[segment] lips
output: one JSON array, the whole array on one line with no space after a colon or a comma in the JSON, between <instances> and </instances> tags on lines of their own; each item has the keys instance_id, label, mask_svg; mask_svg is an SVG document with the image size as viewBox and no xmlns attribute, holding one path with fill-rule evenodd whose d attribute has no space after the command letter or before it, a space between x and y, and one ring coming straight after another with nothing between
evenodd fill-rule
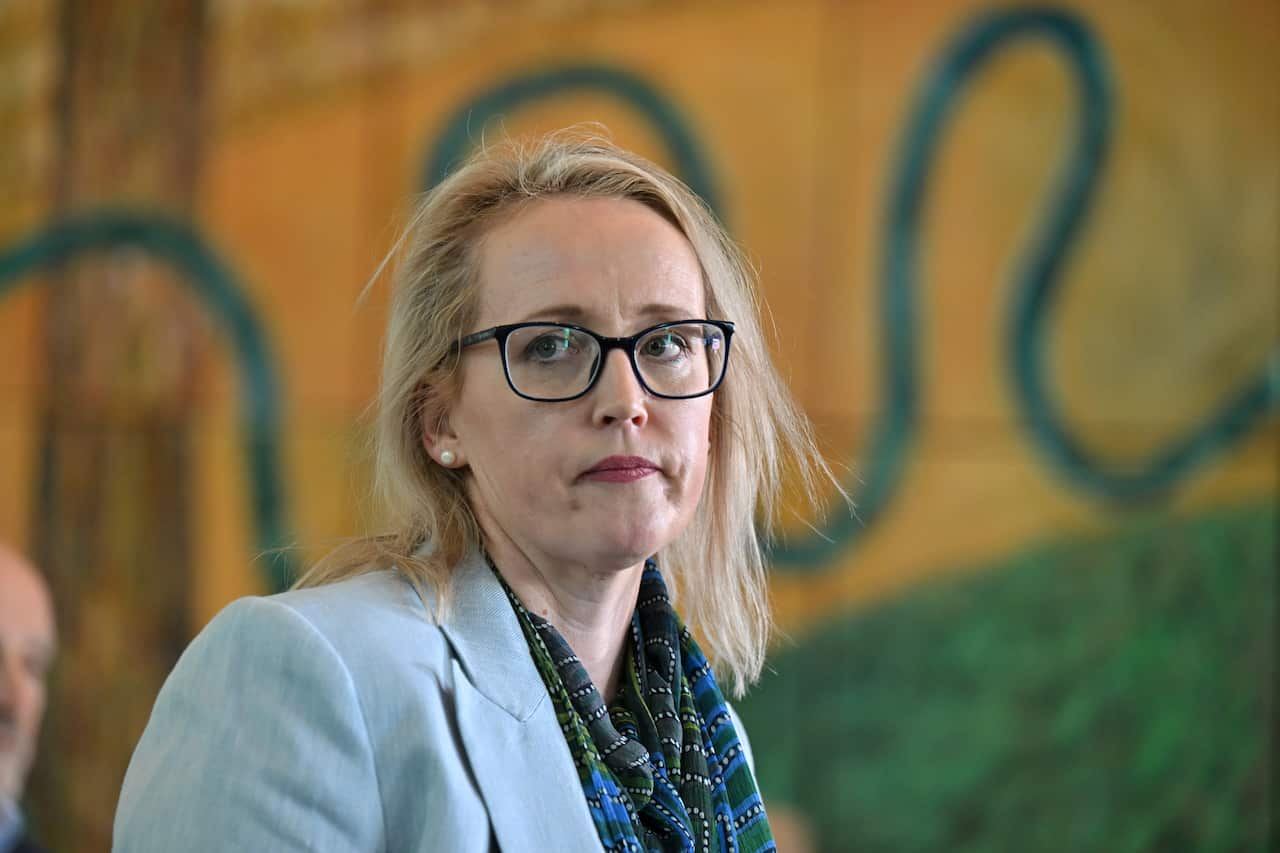
<instances>
[{"instance_id":1,"label":"lips","mask_svg":"<svg viewBox=\"0 0 1280 853\"><path fill-rule=\"evenodd\" d=\"M580 475L580 479L607 482L631 482L660 472L659 466L647 458L638 456L611 456L601 460Z\"/></svg>"}]
</instances>

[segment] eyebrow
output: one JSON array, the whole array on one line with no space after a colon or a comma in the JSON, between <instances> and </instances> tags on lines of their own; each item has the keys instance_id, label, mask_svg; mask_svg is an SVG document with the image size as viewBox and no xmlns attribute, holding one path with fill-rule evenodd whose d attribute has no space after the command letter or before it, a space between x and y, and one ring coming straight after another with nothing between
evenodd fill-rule
<instances>
[{"instance_id":1,"label":"eyebrow","mask_svg":"<svg viewBox=\"0 0 1280 853\"><path fill-rule=\"evenodd\" d=\"M538 309L517 322L528 322L538 320L581 322L589 317L589 313L579 306L571 304L565 304ZM661 303L650 303L641 308L639 314L643 317L686 319L696 318L689 309Z\"/></svg>"}]
</instances>

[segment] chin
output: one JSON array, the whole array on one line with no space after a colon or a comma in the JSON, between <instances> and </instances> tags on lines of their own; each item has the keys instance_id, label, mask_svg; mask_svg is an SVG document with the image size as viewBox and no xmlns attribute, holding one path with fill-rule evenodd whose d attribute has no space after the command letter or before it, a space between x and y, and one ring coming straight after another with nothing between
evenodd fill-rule
<instances>
[{"instance_id":1,"label":"chin","mask_svg":"<svg viewBox=\"0 0 1280 853\"><path fill-rule=\"evenodd\" d=\"M602 530L597 549L603 556L607 555L606 562L625 567L633 566L653 556L669 544L675 538L665 529L656 529L646 524L631 528L606 532Z\"/></svg>"}]
</instances>

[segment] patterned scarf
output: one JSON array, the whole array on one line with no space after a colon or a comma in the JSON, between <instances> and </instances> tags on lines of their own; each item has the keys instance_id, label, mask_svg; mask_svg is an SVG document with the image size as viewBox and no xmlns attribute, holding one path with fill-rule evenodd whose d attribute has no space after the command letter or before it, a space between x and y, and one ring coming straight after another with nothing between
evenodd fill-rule
<instances>
[{"instance_id":1,"label":"patterned scarf","mask_svg":"<svg viewBox=\"0 0 1280 853\"><path fill-rule=\"evenodd\" d=\"M646 562L633 621L618 698L608 708L572 649L550 623L526 609L496 569L520 622L534 660L551 697L576 766L603 848L610 853L749 853L777 851L758 791L725 703L705 657L671 605L664 582L653 559Z\"/></svg>"}]
</instances>

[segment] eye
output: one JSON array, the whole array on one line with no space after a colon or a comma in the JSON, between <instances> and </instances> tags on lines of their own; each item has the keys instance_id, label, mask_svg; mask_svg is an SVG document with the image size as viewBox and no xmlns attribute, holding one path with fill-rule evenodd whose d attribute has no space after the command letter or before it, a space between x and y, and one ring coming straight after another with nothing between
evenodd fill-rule
<instances>
[{"instance_id":1,"label":"eye","mask_svg":"<svg viewBox=\"0 0 1280 853\"><path fill-rule=\"evenodd\" d=\"M689 345L683 336L675 330L663 330L644 340L641 347L641 353L644 357L663 360L670 360L680 358L689 351Z\"/></svg>"},{"instance_id":2,"label":"eye","mask_svg":"<svg viewBox=\"0 0 1280 853\"><path fill-rule=\"evenodd\" d=\"M558 332L541 334L530 342L525 349L526 355L536 360L551 360L564 355L571 347L570 330L566 329Z\"/></svg>"}]
</instances>

